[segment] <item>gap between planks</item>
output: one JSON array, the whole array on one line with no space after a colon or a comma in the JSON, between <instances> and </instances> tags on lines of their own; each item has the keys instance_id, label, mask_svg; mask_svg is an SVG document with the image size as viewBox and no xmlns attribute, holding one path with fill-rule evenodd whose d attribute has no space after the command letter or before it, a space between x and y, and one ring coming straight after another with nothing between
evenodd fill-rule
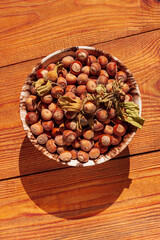
<instances>
[{"instance_id":1,"label":"gap between planks","mask_svg":"<svg viewBox=\"0 0 160 240\"><path fill-rule=\"evenodd\" d=\"M33 173L26 174L12 177L0 179L0 183L1 182L5 181L19 178L33 175L45 173L55 171L59 171L63 169L66 169L66 167L62 167L62 168L51 169L49 170L41 171ZM157 152L160 152L160 148L159 150L155 150L147 152L147 151L142 153L138 153L124 156L119 156L121 157L114 158L108 161L111 161L124 158L137 156L139 155L143 155L147 154L146 155ZM69 167L67 167L67 169L72 168L74 167L71 166ZM78 167L81 168L83 167Z\"/></svg>"},{"instance_id":2,"label":"gap between planks","mask_svg":"<svg viewBox=\"0 0 160 240\"><path fill-rule=\"evenodd\" d=\"M87 46L94 46L100 44L112 42L117 40L129 38L138 35L136 36L141 35L142 35L146 33L155 32L159 30L160 30L160 28L155 28L157 29L154 29L138 33L129 35L127 36L120 37L109 40L104 41L100 42L96 42L96 43L90 45L90 44ZM41 56L39 57L30 59L23 61L17 62L15 63L2 66L0 66L0 69L3 68L16 65L27 62L40 59L44 58L46 56Z\"/></svg>"}]
</instances>

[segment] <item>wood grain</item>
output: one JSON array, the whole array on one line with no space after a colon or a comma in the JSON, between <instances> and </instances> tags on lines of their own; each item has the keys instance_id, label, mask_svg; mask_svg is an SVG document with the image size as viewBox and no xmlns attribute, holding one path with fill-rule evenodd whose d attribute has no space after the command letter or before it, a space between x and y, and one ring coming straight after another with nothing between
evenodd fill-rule
<instances>
[{"instance_id":1,"label":"wood grain","mask_svg":"<svg viewBox=\"0 0 160 240\"><path fill-rule=\"evenodd\" d=\"M63 0L48 0L4 1L6 0L0 2L0 23L1 27L0 36L0 66L3 66L44 56L56 50L67 47L81 45L89 45L135 34L156 29L160 27L160 2L157 0L124 0L123 5L121 0L112 1L110 0L84 0L69 0L71 1Z\"/></svg>"},{"instance_id":2,"label":"wood grain","mask_svg":"<svg viewBox=\"0 0 160 240\"><path fill-rule=\"evenodd\" d=\"M113 160L95 167L81 168L70 168L32 175L0 182L0 239L33 239L78 240L82 239L86 240L95 239L124 240L150 239L153 240L158 239L160 232L160 227L159 225L160 217L159 213L160 209L160 150L159 152L146 154ZM21 166L21 171L23 171L23 166Z\"/></svg>"},{"instance_id":3,"label":"wood grain","mask_svg":"<svg viewBox=\"0 0 160 240\"><path fill-rule=\"evenodd\" d=\"M160 142L159 140L160 130L159 126L160 122L160 85L159 74L160 64L159 60L160 38L160 30L150 33L146 33L138 36L134 36L104 44L95 45L99 48L104 49L122 60L135 76L142 94L142 104L143 108L142 115L146 120L143 128L137 132L130 145L129 146L129 150L125 150L121 156L159 150L160 148ZM7 178L19 175L19 163L21 158L25 162L26 167L24 173L25 174L50 170L62 166L57 164L46 158L32 146L25 136L21 123L19 115L19 97L22 85L27 75L31 70L33 66L38 62L35 60L7 67L5 67L0 69L1 83L0 95L2 96L0 106L0 179Z\"/></svg>"}]
</instances>

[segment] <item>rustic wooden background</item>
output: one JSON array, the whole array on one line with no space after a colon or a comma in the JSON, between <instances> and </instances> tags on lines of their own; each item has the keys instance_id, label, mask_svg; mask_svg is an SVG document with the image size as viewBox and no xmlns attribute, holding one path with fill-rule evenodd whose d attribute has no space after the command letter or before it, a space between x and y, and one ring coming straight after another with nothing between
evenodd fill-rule
<instances>
[{"instance_id":1,"label":"rustic wooden background","mask_svg":"<svg viewBox=\"0 0 160 240\"><path fill-rule=\"evenodd\" d=\"M160 134L160 0L154 0L58 0L7 0L0 0L0 94L1 98L0 105L0 239L22 239L91 240L95 239L118 240L154 240L160 239L160 144L159 138ZM26 137L22 127L19 115L19 97L22 85L33 66L44 56L59 49L78 45L88 45L103 49L119 58L132 72L139 86L142 96L142 104L143 110L142 115L146 120L143 129L138 131L133 140L120 156L113 160L95 167L79 168L65 167L48 159L35 149Z\"/></svg>"}]
</instances>

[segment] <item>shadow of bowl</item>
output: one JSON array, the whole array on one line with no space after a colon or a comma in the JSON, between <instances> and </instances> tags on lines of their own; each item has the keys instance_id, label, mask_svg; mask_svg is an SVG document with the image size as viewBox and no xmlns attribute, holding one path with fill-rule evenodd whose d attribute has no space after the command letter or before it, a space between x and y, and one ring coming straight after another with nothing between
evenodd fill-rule
<instances>
[{"instance_id":1,"label":"shadow of bowl","mask_svg":"<svg viewBox=\"0 0 160 240\"><path fill-rule=\"evenodd\" d=\"M129 188L131 181L128 177L129 171L129 157L120 158L111 160L99 165L96 165L92 167L80 168L65 167L62 165L57 163L46 157L39 152L35 155L28 151L27 145L30 143L25 139L22 145L19 158L19 168L23 187L30 198L36 205L47 213L52 214L60 218L70 219L90 217L99 213L111 206L118 198L122 192L124 188ZM31 162L34 167L34 171L27 168ZM125 148L125 153L129 156L129 150ZM46 172L36 173L43 169ZM27 175L27 172L36 174Z\"/></svg>"}]
</instances>

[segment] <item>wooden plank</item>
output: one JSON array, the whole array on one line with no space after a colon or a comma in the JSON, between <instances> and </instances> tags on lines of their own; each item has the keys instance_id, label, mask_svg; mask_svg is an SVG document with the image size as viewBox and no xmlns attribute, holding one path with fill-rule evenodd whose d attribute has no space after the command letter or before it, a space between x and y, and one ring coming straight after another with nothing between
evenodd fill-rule
<instances>
[{"instance_id":1,"label":"wooden plank","mask_svg":"<svg viewBox=\"0 0 160 240\"><path fill-rule=\"evenodd\" d=\"M159 126L160 122L160 101L159 88L160 90L159 74L158 70L160 66L158 51L159 53L160 31L150 33L146 33L140 36L130 37L122 40L118 40L105 44L100 44L96 47L107 50L122 60L130 69L136 78L142 94L143 108L142 114L146 121L142 130L139 130L133 139L128 149L124 151L122 155L134 154L157 150L160 150L160 142L159 140L160 130ZM11 177L19 175L19 161L24 162L25 169L24 174L26 174L53 169L62 166L54 163L50 160L47 160L41 153L34 149L25 136L21 123L19 115L19 97L22 85L27 75L31 70L31 68L37 63L37 59L33 61L19 64L3 68L0 69L1 81L1 90L0 121L0 179Z\"/></svg>"},{"instance_id":2,"label":"wooden plank","mask_svg":"<svg viewBox=\"0 0 160 240\"><path fill-rule=\"evenodd\" d=\"M81 168L70 168L32 175L14 179L6 180L0 182L0 239L53 239L57 240L61 239L65 240L84 239L109 239L113 240L154 239L160 234L160 228L159 224L160 218L160 161L160 151L156 153L143 154L140 156L133 156L110 161L95 167Z\"/></svg>"},{"instance_id":3,"label":"wooden plank","mask_svg":"<svg viewBox=\"0 0 160 240\"><path fill-rule=\"evenodd\" d=\"M66 1L68 0L56 1L46 0L32 1L28 0L24 1L20 0L21 1L1 1L0 6L1 25L0 40L1 51L0 58L0 66L3 66L44 56L56 50L72 46L83 45L89 45L135 34L159 28L160 24L160 2L157 0L144 0L140 1L136 0L124 0L122 5L122 0L115 0L113 5L113 0L93 0L86 0Z\"/></svg>"}]
</instances>

